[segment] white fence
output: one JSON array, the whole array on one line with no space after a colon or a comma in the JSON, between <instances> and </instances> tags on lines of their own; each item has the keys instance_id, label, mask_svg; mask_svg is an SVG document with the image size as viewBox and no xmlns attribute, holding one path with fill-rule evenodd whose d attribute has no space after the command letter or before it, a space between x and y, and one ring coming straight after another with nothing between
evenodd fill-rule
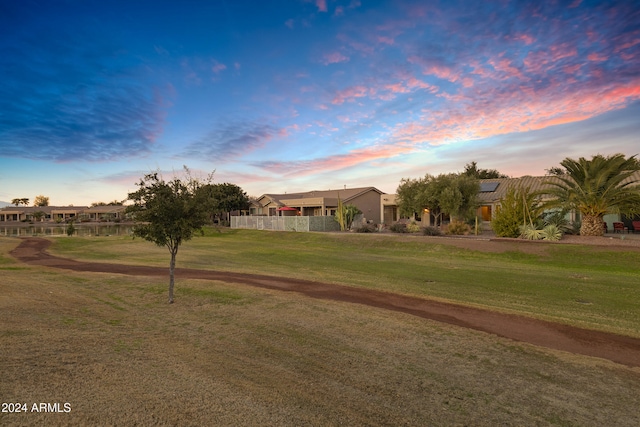
<instances>
[{"instance_id":1,"label":"white fence","mask_svg":"<svg viewBox=\"0 0 640 427\"><path fill-rule=\"evenodd\" d=\"M280 217L276 216L231 216L231 228L238 228L264 230L289 231L339 231L340 227L338 223L333 217L327 216L284 216Z\"/></svg>"}]
</instances>

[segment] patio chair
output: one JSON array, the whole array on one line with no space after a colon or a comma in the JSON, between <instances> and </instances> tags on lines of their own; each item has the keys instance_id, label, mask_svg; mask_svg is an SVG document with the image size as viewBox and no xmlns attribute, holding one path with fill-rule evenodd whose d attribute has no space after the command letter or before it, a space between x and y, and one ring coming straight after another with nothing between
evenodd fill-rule
<instances>
[{"instance_id":1,"label":"patio chair","mask_svg":"<svg viewBox=\"0 0 640 427\"><path fill-rule=\"evenodd\" d=\"M633 230L634 234L636 231L640 232L640 221L632 221Z\"/></svg>"},{"instance_id":2,"label":"patio chair","mask_svg":"<svg viewBox=\"0 0 640 427\"><path fill-rule=\"evenodd\" d=\"M622 233L624 232L624 223L622 222L613 222L614 232L615 233L619 232Z\"/></svg>"}]
</instances>

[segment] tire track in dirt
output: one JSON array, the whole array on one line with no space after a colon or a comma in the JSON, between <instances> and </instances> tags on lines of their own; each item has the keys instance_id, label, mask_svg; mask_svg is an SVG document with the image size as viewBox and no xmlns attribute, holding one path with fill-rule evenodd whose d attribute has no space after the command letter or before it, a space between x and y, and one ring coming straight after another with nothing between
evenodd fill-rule
<instances>
[{"instance_id":1,"label":"tire track in dirt","mask_svg":"<svg viewBox=\"0 0 640 427\"><path fill-rule=\"evenodd\" d=\"M414 297L367 289L289 278L218 271L176 268L176 276L183 278L214 280L288 292L294 292L314 298L358 304L415 315L424 318L493 334L514 340L552 349L601 358L632 367L640 367L640 339L626 336L574 327L536 319ZM77 271L168 277L168 268L85 262L53 256L46 251L52 242L42 238L24 238L18 247L11 251L12 256L28 264Z\"/></svg>"}]
</instances>

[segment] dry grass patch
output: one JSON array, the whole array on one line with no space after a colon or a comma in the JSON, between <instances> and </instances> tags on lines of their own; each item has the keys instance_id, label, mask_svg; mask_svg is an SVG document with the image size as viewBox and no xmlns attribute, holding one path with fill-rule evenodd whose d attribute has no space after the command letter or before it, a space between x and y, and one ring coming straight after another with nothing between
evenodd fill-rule
<instances>
[{"instance_id":1,"label":"dry grass patch","mask_svg":"<svg viewBox=\"0 0 640 427\"><path fill-rule=\"evenodd\" d=\"M545 350L484 334L409 316L357 305L310 299L301 296L222 283L178 279L176 304L167 306L165 280L114 275L62 272L18 265L5 255L14 241L0 240L0 267L2 274L0 301L0 394L3 402L70 402L73 412L48 414L0 414L0 425L441 425L532 425L631 426L640 424L640 370L622 367L609 362Z\"/></svg>"}]
</instances>

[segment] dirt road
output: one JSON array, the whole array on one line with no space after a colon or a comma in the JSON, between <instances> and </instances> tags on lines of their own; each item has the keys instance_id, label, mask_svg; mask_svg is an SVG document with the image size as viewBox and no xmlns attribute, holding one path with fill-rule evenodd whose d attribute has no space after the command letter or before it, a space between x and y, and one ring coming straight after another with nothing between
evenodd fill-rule
<instances>
[{"instance_id":1,"label":"dirt road","mask_svg":"<svg viewBox=\"0 0 640 427\"><path fill-rule=\"evenodd\" d=\"M640 367L640 339L574 327L535 319L413 297L360 288L280 277L215 271L177 268L176 273L177 277L220 281L290 292L295 292L314 298L361 304L406 313L433 320L494 334L503 337L552 349L601 358L632 367ZM28 264L77 271L149 276L168 276L168 268L123 265L118 264L82 262L54 256L46 252L51 242L41 238L25 238L18 247L11 252L12 256Z\"/></svg>"}]
</instances>

